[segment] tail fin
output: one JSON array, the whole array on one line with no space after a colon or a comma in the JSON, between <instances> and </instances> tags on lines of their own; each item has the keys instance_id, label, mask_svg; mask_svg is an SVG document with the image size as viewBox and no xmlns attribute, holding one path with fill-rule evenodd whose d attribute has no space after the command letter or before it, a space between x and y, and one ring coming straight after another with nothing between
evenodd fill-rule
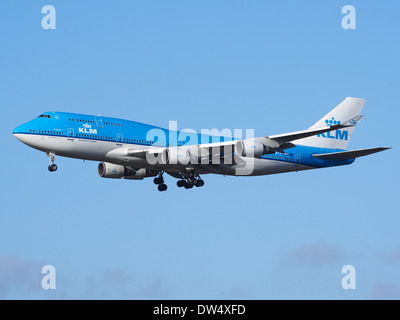
<instances>
[{"instance_id":1,"label":"tail fin","mask_svg":"<svg viewBox=\"0 0 400 320\"><path fill-rule=\"evenodd\" d=\"M365 99L347 97L347 98L338 105L326 115L313 125L309 129L321 128L328 125L340 124L356 117L360 115L365 103ZM355 126L346 128L298 140L295 144L324 148L346 150L355 127Z\"/></svg>"}]
</instances>

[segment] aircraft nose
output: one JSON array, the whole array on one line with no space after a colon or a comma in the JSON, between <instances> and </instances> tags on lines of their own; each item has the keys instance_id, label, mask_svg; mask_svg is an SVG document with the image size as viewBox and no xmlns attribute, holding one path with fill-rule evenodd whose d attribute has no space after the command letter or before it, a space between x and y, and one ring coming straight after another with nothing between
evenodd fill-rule
<instances>
[{"instance_id":1,"label":"aircraft nose","mask_svg":"<svg viewBox=\"0 0 400 320\"><path fill-rule=\"evenodd\" d=\"M15 136L18 140L23 141L20 139L22 139L24 135L23 133L25 133L27 131L25 126L23 125L19 125L21 126L16 127L13 131L14 138Z\"/></svg>"},{"instance_id":2,"label":"aircraft nose","mask_svg":"<svg viewBox=\"0 0 400 320\"><path fill-rule=\"evenodd\" d=\"M20 126L16 127L13 131L13 135L20 133Z\"/></svg>"},{"instance_id":3,"label":"aircraft nose","mask_svg":"<svg viewBox=\"0 0 400 320\"><path fill-rule=\"evenodd\" d=\"M13 135L19 134L24 132L24 130L23 125L21 125L17 127L13 130Z\"/></svg>"}]
</instances>

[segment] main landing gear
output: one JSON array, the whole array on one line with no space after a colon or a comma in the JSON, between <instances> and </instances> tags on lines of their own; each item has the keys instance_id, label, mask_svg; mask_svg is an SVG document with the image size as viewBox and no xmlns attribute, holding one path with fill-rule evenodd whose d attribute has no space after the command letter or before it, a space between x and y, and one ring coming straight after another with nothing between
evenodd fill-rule
<instances>
[{"instance_id":1,"label":"main landing gear","mask_svg":"<svg viewBox=\"0 0 400 320\"><path fill-rule=\"evenodd\" d=\"M49 163L48 169L50 172L54 172L57 171L58 167L57 166L54 162L55 162L55 154L51 153L47 153L47 155L50 159L50 165Z\"/></svg>"},{"instance_id":2,"label":"main landing gear","mask_svg":"<svg viewBox=\"0 0 400 320\"><path fill-rule=\"evenodd\" d=\"M158 185L158 189L160 192L165 191L167 190L167 186L164 182L163 173L165 172L161 171L158 176L159 177L154 178L154 180L153 180L156 185Z\"/></svg>"},{"instance_id":3,"label":"main landing gear","mask_svg":"<svg viewBox=\"0 0 400 320\"><path fill-rule=\"evenodd\" d=\"M205 186L204 185L204 180L202 180L198 174L193 170L189 170L185 175L182 175L183 180L178 180L177 182L177 186L179 187L183 187L186 189L190 189L194 187L194 186L199 187Z\"/></svg>"},{"instance_id":4,"label":"main landing gear","mask_svg":"<svg viewBox=\"0 0 400 320\"><path fill-rule=\"evenodd\" d=\"M186 189L190 189L194 187L194 186L199 187L200 187L204 186L204 182L197 173L193 170L190 170L183 173L176 174L182 178L176 182L178 187L183 187ZM164 178L163 177L164 171L160 171L157 177L153 180L156 185L158 185L158 189L160 192L165 191L167 190L167 186L164 182Z\"/></svg>"}]
</instances>

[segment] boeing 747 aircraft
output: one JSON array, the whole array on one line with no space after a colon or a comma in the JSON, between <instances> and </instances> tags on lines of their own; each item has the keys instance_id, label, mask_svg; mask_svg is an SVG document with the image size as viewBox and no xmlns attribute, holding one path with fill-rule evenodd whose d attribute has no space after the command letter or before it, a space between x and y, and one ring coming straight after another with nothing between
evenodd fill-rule
<instances>
[{"instance_id":1,"label":"boeing 747 aircraft","mask_svg":"<svg viewBox=\"0 0 400 320\"><path fill-rule=\"evenodd\" d=\"M240 139L227 135L215 135L165 129L133 121L107 117L60 112L47 112L28 122L17 127L13 132L14 136L27 145L44 152L50 159L49 171L56 172L55 155L86 160L99 161L98 174L104 178L142 180L147 177L153 177L159 191L166 191L163 174L167 173L178 180L176 185L187 189L204 186L204 181L199 175L214 174L240 176L254 176L346 165L353 163L356 158L389 149L384 147L345 151L355 128L362 117L361 112L366 99L347 98L307 130L255 138L247 137Z\"/></svg>"}]
</instances>

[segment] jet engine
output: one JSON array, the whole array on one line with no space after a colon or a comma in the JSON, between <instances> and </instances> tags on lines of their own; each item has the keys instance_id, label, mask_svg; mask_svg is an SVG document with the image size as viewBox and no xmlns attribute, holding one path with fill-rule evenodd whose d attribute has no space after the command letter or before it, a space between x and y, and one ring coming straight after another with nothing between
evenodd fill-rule
<instances>
[{"instance_id":1,"label":"jet engine","mask_svg":"<svg viewBox=\"0 0 400 320\"><path fill-rule=\"evenodd\" d=\"M121 179L138 180L142 180L146 177L152 177L158 175L155 171L142 168L138 170L131 169L124 166L105 162L101 162L98 166L98 173L100 177L106 178Z\"/></svg>"},{"instance_id":2,"label":"jet engine","mask_svg":"<svg viewBox=\"0 0 400 320\"><path fill-rule=\"evenodd\" d=\"M259 141L239 140L235 145L235 151L239 156L248 157L261 158L262 154L267 154L271 152L273 152L269 147L265 146L260 142Z\"/></svg>"},{"instance_id":3,"label":"jet engine","mask_svg":"<svg viewBox=\"0 0 400 320\"><path fill-rule=\"evenodd\" d=\"M175 148L169 148L165 150L164 151L161 156L161 159L162 163L167 164L177 164L186 165L190 163L191 162L191 158L190 149L188 148L177 147Z\"/></svg>"}]
</instances>

